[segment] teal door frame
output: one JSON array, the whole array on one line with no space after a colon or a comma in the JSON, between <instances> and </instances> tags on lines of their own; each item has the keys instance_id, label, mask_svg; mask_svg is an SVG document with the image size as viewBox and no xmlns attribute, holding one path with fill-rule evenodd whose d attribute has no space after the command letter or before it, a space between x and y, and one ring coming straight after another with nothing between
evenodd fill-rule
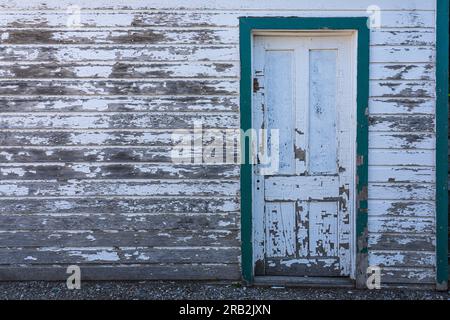
<instances>
[{"instance_id":1,"label":"teal door frame","mask_svg":"<svg viewBox=\"0 0 450 320\"><path fill-rule=\"evenodd\" d=\"M448 109L449 75L449 0L436 0L437 6L436 22L437 26L436 30L437 34L436 39L436 285L438 290L447 290L448 286L448 274L449 270L448 261L449 254L448 249L448 220L449 216L448 207L448 117L449 113Z\"/></svg>"},{"instance_id":2,"label":"teal door frame","mask_svg":"<svg viewBox=\"0 0 450 320\"><path fill-rule=\"evenodd\" d=\"M253 32L259 30L290 31L312 30L348 30L357 31L357 145L356 174L357 178L356 193L356 287L365 288L367 276L368 258L368 231L367 226L368 216L367 209L368 187L368 108L369 86L369 52L370 34L366 17L320 18L278 17L241 17L239 26L240 30L240 59L241 63L240 106L241 128L244 132L252 128L252 48ZM240 185L241 189L241 238L242 260L242 276L245 282L251 284L254 279L254 271L252 233L252 165L250 161L250 146L241 140L243 148Z\"/></svg>"}]
</instances>

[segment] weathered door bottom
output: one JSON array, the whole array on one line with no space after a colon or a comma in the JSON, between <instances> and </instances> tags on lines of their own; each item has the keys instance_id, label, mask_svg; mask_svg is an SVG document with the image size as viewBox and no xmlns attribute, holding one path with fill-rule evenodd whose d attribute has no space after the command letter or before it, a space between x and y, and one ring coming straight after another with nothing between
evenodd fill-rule
<instances>
[{"instance_id":1,"label":"weathered door bottom","mask_svg":"<svg viewBox=\"0 0 450 320\"><path fill-rule=\"evenodd\" d=\"M304 287L327 288L355 288L355 282L349 278L337 277L300 277L278 276L258 276L254 278L254 285L259 286L272 286L295 287Z\"/></svg>"}]
</instances>

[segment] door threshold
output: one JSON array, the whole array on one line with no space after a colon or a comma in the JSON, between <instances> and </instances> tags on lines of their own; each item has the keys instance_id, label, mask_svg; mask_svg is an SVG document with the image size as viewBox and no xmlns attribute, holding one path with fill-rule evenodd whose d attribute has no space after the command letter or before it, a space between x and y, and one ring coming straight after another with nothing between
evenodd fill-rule
<instances>
[{"instance_id":1,"label":"door threshold","mask_svg":"<svg viewBox=\"0 0 450 320\"><path fill-rule=\"evenodd\" d=\"M321 277L304 277L282 276L255 276L253 284L256 286L272 286L295 287L301 287L308 288L306 287L319 288L355 288L355 283L353 279L347 278Z\"/></svg>"}]
</instances>

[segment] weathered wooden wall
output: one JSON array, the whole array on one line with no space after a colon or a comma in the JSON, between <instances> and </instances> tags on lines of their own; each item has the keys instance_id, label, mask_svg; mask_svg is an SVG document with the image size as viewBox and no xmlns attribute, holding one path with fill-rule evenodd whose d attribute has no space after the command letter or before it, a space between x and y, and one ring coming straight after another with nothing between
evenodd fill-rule
<instances>
[{"instance_id":1,"label":"weathered wooden wall","mask_svg":"<svg viewBox=\"0 0 450 320\"><path fill-rule=\"evenodd\" d=\"M221 1L191 0L164 1L152 0L2 1L0 17L0 279L61 278L66 264L84 265L84 276L93 278L240 279L239 202L239 167L235 165L219 166L193 166L173 165L170 160L171 129L192 128L195 119L201 119L209 128L239 128L239 65L238 16L365 16L372 0L339 1L335 0L298 1L290 0L233 0ZM433 284L435 280L435 188L434 165L435 135L435 1L409 0L377 0L381 10L381 29L371 32L369 194L370 264L383 266L383 282ZM82 9L81 28L67 28L67 6L77 3Z\"/></svg>"}]
</instances>

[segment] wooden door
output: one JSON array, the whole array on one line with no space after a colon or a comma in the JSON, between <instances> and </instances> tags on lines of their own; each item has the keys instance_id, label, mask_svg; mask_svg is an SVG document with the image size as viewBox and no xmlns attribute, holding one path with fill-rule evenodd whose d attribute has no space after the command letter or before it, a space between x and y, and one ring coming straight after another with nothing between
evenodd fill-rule
<instances>
[{"instance_id":1,"label":"wooden door","mask_svg":"<svg viewBox=\"0 0 450 320\"><path fill-rule=\"evenodd\" d=\"M353 68L352 36L292 36L255 36L253 60L254 83L253 106L253 126L258 132L257 163L254 167L253 194L254 200L253 208L255 275L324 276L348 276L352 273L354 171L356 124Z\"/></svg>"}]
</instances>

